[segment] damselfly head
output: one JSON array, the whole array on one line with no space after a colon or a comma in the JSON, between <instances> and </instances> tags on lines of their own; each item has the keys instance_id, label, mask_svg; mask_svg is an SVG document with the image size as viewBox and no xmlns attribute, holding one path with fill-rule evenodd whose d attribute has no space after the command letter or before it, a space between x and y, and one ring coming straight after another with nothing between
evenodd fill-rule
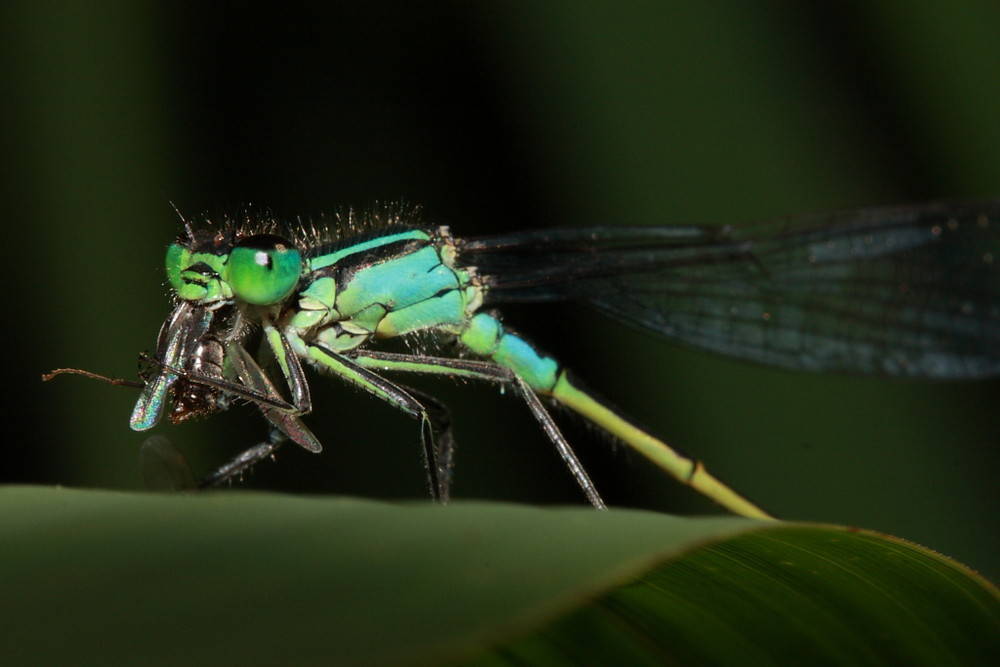
<instances>
[{"instance_id":1,"label":"damselfly head","mask_svg":"<svg viewBox=\"0 0 1000 667\"><path fill-rule=\"evenodd\" d=\"M276 224L272 221L259 221L247 217L240 219L224 218L221 225L209 225L197 230L185 224L185 233L168 247L165 259L166 274L177 298L211 308L238 301L255 306L269 306L285 299L297 287L304 268L302 252L295 241L275 233Z\"/></svg>"}]
</instances>

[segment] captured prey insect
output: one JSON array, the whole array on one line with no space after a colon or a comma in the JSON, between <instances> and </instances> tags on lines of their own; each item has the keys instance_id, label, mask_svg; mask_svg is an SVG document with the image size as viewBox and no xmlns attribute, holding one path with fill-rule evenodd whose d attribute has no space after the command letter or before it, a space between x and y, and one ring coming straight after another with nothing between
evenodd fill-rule
<instances>
[{"instance_id":1,"label":"captured prey insect","mask_svg":"<svg viewBox=\"0 0 1000 667\"><path fill-rule=\"evenodd\" d=\"M785 220L749 228L700 226L555 229L473 239L454 238L447 226L421 226L412 215L383 210L359 232L351 214L345 231L296 229L279 237L277 222L255 223L247 217L197 229L185 221L185 232L166 251L166 271L176 304L162 328L131 419L132 429L146 431L158 422L169 397L174 421L223 409L235 398L257 405L271 426L271 437L212 474L203 484L211 485L238 475L289 439L317 453L322 445L301 419L313 409L304 364L357 385L419 421L431 493L444 502L449 496L454 445L445 407L432 398L384 377L383 373L437 375L498 383L519 393L552 442L591 504L604 509L604 502L541 399L569 408L649 459L665 471L738 515L766 518L768 514L710 475L702 465L641 429L597 397L557 361L513 331L489 307L508 302L572 300L684 344L785 369L907 378L966 379L1000 375L1000 199L867 209ZM432 335L455 342L456 357L378 350L381 339ZM250 327L259 326L280 380L276 383L242 344Z\"/></svg>"}]
</instances>

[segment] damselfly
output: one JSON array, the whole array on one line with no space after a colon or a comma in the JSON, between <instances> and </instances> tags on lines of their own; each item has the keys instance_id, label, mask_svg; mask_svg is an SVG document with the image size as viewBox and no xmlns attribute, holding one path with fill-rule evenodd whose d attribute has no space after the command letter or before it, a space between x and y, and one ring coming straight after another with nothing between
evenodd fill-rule
<instances>
[{"instance_id":1,"label":"damselfly","mask_svg":"<svg viewBox=\"0 0 1000 667\"><path fill-rule=\"evenodd\" d=\"M491 307L508 302L573 300L676 341L721 354L793 370L926 379L971 379L1000 374L1000 200L867 209L787 220L745 228L701 226L557 229L473 239L455 238L448 227L421 225L413 214L382 210L364 222L347 213L339 225L282 229L276 221L255 221L249 216L196 227L184 221L184 233L166 251L166 271L176 304L161 330L130 423L139 432L157 424L169 398L174 422L224 409L236 398L257 405L271 426L271 436L205 479L207 486L235 477L288 440L317 453L322 445L300 418L313 410L304 364L358 386L419 421L432 497L449 499L454 444L446 407L429 396L387 378L385 374L424 374L491 382L516 391L545 431L591 504L604 509L604 502L544 403L562 404L641 453L667 472L737 514L767 518L766 513L710 475L702 465L638 427L591 392L560 363L508 327ZM260 327L277 382L243 346L252 327ZM420 343L404 352L379 350L382 340L403 337ZM423 347L430 338L449 345L436 356Z\"/></svg>"}]
</instances>

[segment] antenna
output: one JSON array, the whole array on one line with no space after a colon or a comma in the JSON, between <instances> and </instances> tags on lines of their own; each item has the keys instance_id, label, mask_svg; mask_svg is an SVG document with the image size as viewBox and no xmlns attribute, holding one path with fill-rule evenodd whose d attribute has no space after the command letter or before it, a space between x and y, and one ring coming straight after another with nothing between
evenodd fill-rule
<instances>
[{"instance_id":1,"label":"antenna","mask_svg":"<svg viewBox=\"0 0 1000 667\"><path fill-rule=\"evenodd\" d=\"M183 224L189 240L192 241L194 240L194 234L192 229L189 223L179 209L171 199L169 203L174 210L180 220Z\"/></svg>"}]
</instances>

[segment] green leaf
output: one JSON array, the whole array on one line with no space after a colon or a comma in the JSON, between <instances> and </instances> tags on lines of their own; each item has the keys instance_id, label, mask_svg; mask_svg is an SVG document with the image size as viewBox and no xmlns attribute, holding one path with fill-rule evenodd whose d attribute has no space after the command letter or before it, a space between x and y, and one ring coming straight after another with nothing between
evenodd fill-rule
<instances>
[{"instance_id":1,"label":"green leaf","mask_svg":"<svg viewBox=\"0 0 1000 667\"><path fill-rule=\"evenodd\" d=\"M445 508L424 503L392 504L344 498L306 498L241 492L159 495L22 487L0 488L0 657L8 664L40 663L415 664L462 662L574 663L719 661L728 663L803 660L830 662L976 662L999 654L1000 602L994 587L944 557L892 538L839 528L778 524L726 518L687 519L625 509L602 513L583 508L543 509L504 504L461 503Z\"/></svg>"},{"instance_id":2,"label":"green leaf","mask_svg":"<svg viewBox=\"0 0 1000 667\"><path fill-rule=\"evenodd\" d=\"M595 663L612 664L626 656L629 664L832 664L947 665L995 664L1000 654L1000 607L996 590L984 580L946 558L912 544L890 537L832 527L789 526L763 529L726 540L669 561L533 635L501 650L500 655L512 664Z\"/></svg>"}]
</instances>

